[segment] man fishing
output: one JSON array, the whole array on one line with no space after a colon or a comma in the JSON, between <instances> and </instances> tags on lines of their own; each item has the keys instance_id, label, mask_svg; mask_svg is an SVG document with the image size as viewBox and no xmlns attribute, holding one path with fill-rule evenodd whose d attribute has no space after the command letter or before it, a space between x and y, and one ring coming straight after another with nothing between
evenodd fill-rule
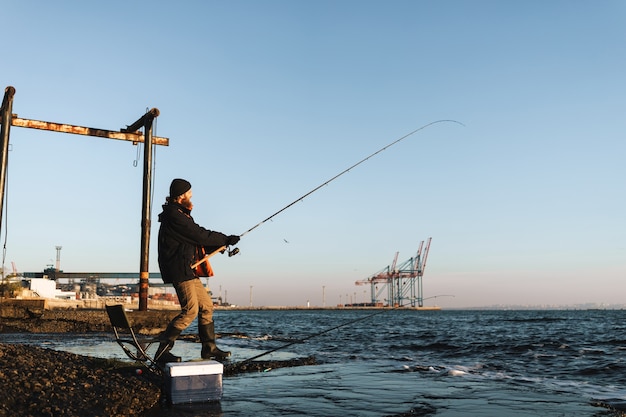
<instances>
[{"instance_id":1,"label":"man fishing","mask_svg":"<svg viewBox=\"0 0 626 417\"><path fill-rule=\"evenodd\" d=\"M170 184L169 195L158 218L160 225L158 236L158 261L163 281L172 284L177 294L182 310L168 325L166 329L159 337L160 344L155 356L158 363L180 362L181 358L172 354L170 351L179 335L198 317L198 329L202 346L201 355L202 359L214 359L221 360L230 356L230 352L221 350L216 346L213 316L213 303L208 291L202 284L192 265L196 260L196 251L199 246L209 250L236 244L240 238L236 235L228 236L222 233L209 230L197 224L191 216L193 205L191 201L192 194L191 185L187 180L176 178Z\"/></svg>"},{"instance_id":2,"label":"man fishing","mask_svg":"<svg viewBox=\"0 0 626 417\"><path fill-rule=\"evenodd\" d=\"M205 359L223 359L230 356L230 352L221 351L215 344L214 324L212 319L213 307L212 301L192 267L194 261L198 264L195 254L198 245L212 252L226 246L235 245L242 237L289 208L381 152L420 131L438 123L454 123L465 126L458 121L445 119L431 122L418 128L381 148L308 192L255 225L240 235L227 236L221 233L208 230L196 224L190 214L192 209L191 196L191 184L183 179L174 179L170 186L170 194L163 206L163 211L159 216L160 227L158 239L159 265L164 282L173 284L181 305L181 313L172 320L160 338L161 342L156 355L158 362L179 362L181 358L169 353L176 339L184 329L188 327L197 315L199 332L202 345L201 357ZM246 362L272 352L272 350L245 361ZM233 250L229 255L237 252Z\"/></svg>"}]
</instances>

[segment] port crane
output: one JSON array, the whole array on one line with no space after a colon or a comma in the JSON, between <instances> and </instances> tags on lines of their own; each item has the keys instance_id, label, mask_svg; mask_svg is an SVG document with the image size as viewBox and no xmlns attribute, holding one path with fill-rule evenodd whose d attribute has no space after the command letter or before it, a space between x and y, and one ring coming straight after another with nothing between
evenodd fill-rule
<instances>
[{"instance_id":1,"label":"port crane","mask_svg":"<svg viewBox=\"0 0 626 417\"><path fill-rule=\"evenodd\" d=\"M402 306L406 305L423 307L423 288L422 279L432 238L428 238L427 242L421 241L416 255L403 262L398 265L398 260L399 252L396 252L392 264L386 267L363 280L359 280L354 283L358 286L370 285L371 299L371 303L375 306L383 304L385 300L388 306ZM382 299L383 295L387 291L386 299Z\"/></svg>"}]
</instances>

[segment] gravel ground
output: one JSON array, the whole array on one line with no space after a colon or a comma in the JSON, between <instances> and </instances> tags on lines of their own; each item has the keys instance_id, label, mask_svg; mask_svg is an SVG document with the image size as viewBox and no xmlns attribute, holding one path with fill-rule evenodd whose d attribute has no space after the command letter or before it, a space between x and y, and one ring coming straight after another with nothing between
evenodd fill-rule
<instances>
[{"instance_id":1,"label":"gravel ground","mask_svg":"<svg viewBox=\"0 0 626 417\"><path fill-rule=\"evenodd\" d=\"M0 416L131 416L142 415L159 402L160 394L160 387L146 378L135 375L135 367L123 366L115 362L30 346L24 345L0 344Z\"/></svg>"},{"instance_id":2,"label":"gravel ground","mask_svg":"<svg viewBox=\"0 0 626 417\"><path fill-rule=\"evenodd\" d=\"M84 356L26 345L0 343L0 417L9 416L149 416L165 404L161 392L162 379L146 371L141 376L136 374L137 366L128 363ZM112 331L106 312L99 310L47 310L41 315L36 315L26 318L0 318L0 332L81 333ZM315 357L281 361L257 361L246 363L225 364L223 377L248 372L259 372L268 369L315 364ZM134 328L145 334L155 334L162 330L163 324L167 324L175 312L131 312Z\"/></svg>"},{"instance_id":3,"label":"gravel ground","mask_svg":"<svg viewBox=\"0 0 626 417\"><path fill-rule=\"evenodd\" d=\"M161 383L147 372L140 376L136 374L137 367L129 363L89 357L32 346L0 343L0 416L128 416L145 415L147 411L159 404L161 393ZM11 317L0 317L0 332L47 333L70 333L113 332L105 310L46 310L39 314L15 314ZM143 334L154 334L160 332L177 311L128 312L135 329Z\"/></svg>"}]
</instances>

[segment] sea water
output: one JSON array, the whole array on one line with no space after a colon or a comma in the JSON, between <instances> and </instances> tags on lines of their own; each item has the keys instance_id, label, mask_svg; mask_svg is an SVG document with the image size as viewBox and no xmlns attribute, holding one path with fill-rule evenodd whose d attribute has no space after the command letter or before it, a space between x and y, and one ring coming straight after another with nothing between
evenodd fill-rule
<instances>
[{"instance_id":1,"label":"sea water","mask_svg":"<svg viewBox=\"0 0 626 417\"><path fill-rule=\"evenodd\" d=\"M317 365L274 369L225 377L223 381L223 397L218 409L157 410L151 415L258 416L362 416L385 417L432 416L626 416L626 310L483 311L479 310L424 311L406 310L311 310L220 310L215 313L216 331L223 335L218 346L233 352L232 362L240 361L270 350L279 349L259 360L280 360L314 355ZM2 342L27 343L91 356L125 358L109 334L65 335L5 335ZM200 349L199 343L178 341L173 351L185 360L197 359ZM194 323L186 332L192 333L197 330Z\"/></svg>"}]
</instances>

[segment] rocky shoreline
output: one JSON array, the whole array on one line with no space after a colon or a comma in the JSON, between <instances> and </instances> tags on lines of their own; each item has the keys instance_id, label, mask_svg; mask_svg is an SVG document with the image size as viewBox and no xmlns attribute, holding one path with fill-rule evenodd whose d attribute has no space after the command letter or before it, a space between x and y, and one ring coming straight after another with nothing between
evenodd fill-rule
<instances>
[{"instance_id":1,"label":"rocky shoreline","mask_svg":"<svg viewBox=\"0 0 626 417\"><path fill-rule=\"evenodd\" d=\"M0 384L3 388L0 392L0 416L141 416L158 404L160 397L160 388L157 384L137 375L134 367L115 362L30 346L24 345L0 344Z\"/></svg>"},{"instance_id":2,"label":"rocky shoreline","mask_svg":"<svg viewBox=\"0 0 626 417\"><path fill-rule=\"evenodd\" d=\"M147 372L137 375L137 367L133 363L89 357L34 346L0 343L0 416L77 416L145 416L154 414L154 410L166 405L161 392L162 380ZM32 314L22 318L0 317L0 333L69 333L112 332L106 311L100 310L46 310L39 314ZM128 312L134 328L145 335L159 333L177 311ZM238 364L225 364L224 377L246 372L254 372L283 367L315 364L315 357L283 361L260 361Z\"/></svg>"},{"instance_id":3,"label":"rocky shoreline","mask_svg":"<svg viewBox=\"0 0 626 417\"><path fill-rule=\"evenodd\" d=\"M0 398L0 416L109 416L116 415L133 416L144 415L158 403L161 395L160 384L136 373L136 367L129 363L89 357L26 345L0 343ZM26 310L26 314L0 318L0 333L71 333L110 332L111 326L104 310L46 310L39 312ZM135 316L134 325L144 333L158 333L176 311L154 311Z\"/></svg>"},{"instance_id":4,"label":"rocky shoreline","mask_svg":"<svg viewBox=\"0 0 626 417\"><path fill-rule=\"evenodd\" d=\"M108 332L113 331L105 310L99 309L45 310L41 312L34 312L29 309L24 309L25 313L8 315L0 317L0 333L22 332L35 333L75 333ZM144 312L132 311L126 312L136 332L143 334L156 334L163 331L168 322L179 312L170 310L152 310Z\"/></svg>"}]
</instances>

